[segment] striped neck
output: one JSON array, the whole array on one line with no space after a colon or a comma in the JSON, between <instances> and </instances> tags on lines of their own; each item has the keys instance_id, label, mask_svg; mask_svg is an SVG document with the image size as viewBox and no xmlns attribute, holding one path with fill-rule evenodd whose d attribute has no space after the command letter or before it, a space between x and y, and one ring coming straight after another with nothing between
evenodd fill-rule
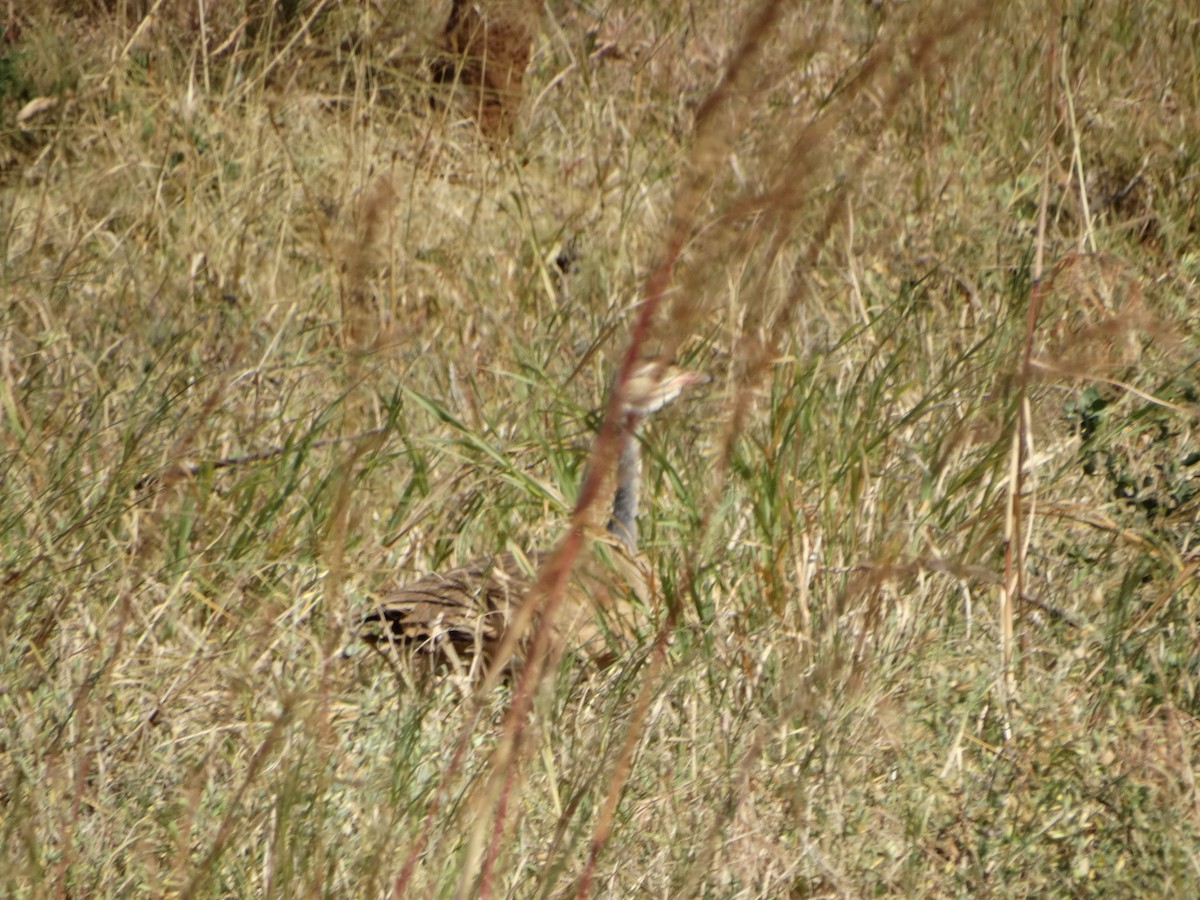
<instances>
[{"instance_id":1,"label":"striped neck","mask_svg":"<svg viewBox=\"0 0 1200 900\"><path fill-rule=\"evenodd\" d=\"M607 530L621 541L631 553L636 551L638 540L637 521L641 464L638 432L642 417L629 413L624 424L622 436L623 445L617 464L617 476L611 514Z\"/></svg>"}]
</instances>

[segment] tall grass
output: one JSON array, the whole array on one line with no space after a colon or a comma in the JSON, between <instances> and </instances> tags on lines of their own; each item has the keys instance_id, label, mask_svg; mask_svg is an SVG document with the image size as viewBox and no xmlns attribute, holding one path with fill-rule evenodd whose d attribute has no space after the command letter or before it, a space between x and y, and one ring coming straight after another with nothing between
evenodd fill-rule
<instances>
[{"instance_id":1,"label":"tall grass","mask_svg":"<svg viewBox=\"0 0 1200 900\"><path fill-rule=\"evenodd\" d=\"M11 896L509 894L776 896L1039 894L1193 897L1200 885L1200 597L1198 136L1200 24L1186 3L971 6L912 4L547 4L512 139L487 142L453 99L429 96L428 68L444 13L402 4L44 3L11 10L0 58L0 777L3 893ZM374 653L340 654L368 593L390 582L501 549L553 546L565 535L630 335L642 352L670 354L714 376L648 427L643 542L660 590L643 645L602 673L567 654L539 680L478 685L425 677Z\"/></svg>"}]
</instances>

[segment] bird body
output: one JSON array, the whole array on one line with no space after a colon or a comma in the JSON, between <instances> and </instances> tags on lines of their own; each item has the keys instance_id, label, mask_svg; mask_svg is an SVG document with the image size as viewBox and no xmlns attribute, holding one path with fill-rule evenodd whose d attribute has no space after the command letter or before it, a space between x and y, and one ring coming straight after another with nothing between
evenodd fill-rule
<instances>
[{"instance_id":1,"label":"bird body","mask_svg":"<svg viewBox=\"0 0 1200 900\"><path fill-rule=\"evenodd\" d=\"M357 636L377 646L395 644L431 661L464 670L488 665L527 600L534 577L552 555L544 550L526 556L512 551L487 557L383 591L360 623ZM646 416L666 405L699 377L672 365L647 362L636 369L627 383L622 411L622 433L607 541L610 553L591 553L572 577L571 588L555 620L555 630L564 641L602 665L615 659L614 645L637 635L630 613L637 605L647 603L653 595L652 574L636 557L636 522L640 458L637 430ZM536 629L525 628L522 633L530 637Z\"/></svg>"}]
</instances>

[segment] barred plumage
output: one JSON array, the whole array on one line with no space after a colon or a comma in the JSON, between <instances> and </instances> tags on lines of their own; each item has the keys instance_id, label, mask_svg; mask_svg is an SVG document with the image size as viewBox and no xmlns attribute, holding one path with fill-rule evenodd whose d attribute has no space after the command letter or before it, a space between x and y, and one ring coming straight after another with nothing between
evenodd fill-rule
<instances>
[{"instance_id":1,"label":"barred plumage","mask_svg":"<svg viewBox=\"0 0 1200 900\"><path fill-rule=\"evenodd\" d=\"M374 644L396 644L435 662L464 667L489 664L517 610L525 599L533 577L550 554L536 551L523 558L510 552L483 558L441 573L433 573L382 594L360 622L358 636ZM608 531L613 537L612 566L603 566L598 559L582 560L555 625L571 645L604 664L614 657L609 638L631 630L621 605L632 593L646 598L647 572L635 559L637 500L641 450L635 433L646 416L668 404L699 376L663 362L643 363L630 377L622 417L622 442Z\"/></svg>"}]
</instances>

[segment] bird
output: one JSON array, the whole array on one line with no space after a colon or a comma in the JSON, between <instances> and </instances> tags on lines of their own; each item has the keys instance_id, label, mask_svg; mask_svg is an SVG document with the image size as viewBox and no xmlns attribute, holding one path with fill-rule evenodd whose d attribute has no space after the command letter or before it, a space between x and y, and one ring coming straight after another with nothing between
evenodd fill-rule
<instances>
[{"instance_id":1,"label":"bird","mask_svg":"<svg viewBox=\"0 0 1200 900\"><path fill-rule=\"evenodd\" d=\"M518 609L526 601L538 570L551 557L551 551L541 550L526 554L510 551L477 559L447 571L432 573L404 585L383 590L357 624L356 637L379 649L395 645L437 668L450 666L461 674L476 675L488 670ZM611 645L610 634L630 632L628 596L646 594L645 568L637 562L637 522L641 460L639 431L646 418L676 399L689 386L703 380L699 374L670 363L651 360L638 363L628 379L620 412L620 445L607 528L608 551L592 555L574 575L555 625L562 637L599 667L606 667L618 658ZM607 556L613 565L605 568L595 556ZM521 645L513 659L504 663L520 665Z\"/></svg>"}]
</instances>

